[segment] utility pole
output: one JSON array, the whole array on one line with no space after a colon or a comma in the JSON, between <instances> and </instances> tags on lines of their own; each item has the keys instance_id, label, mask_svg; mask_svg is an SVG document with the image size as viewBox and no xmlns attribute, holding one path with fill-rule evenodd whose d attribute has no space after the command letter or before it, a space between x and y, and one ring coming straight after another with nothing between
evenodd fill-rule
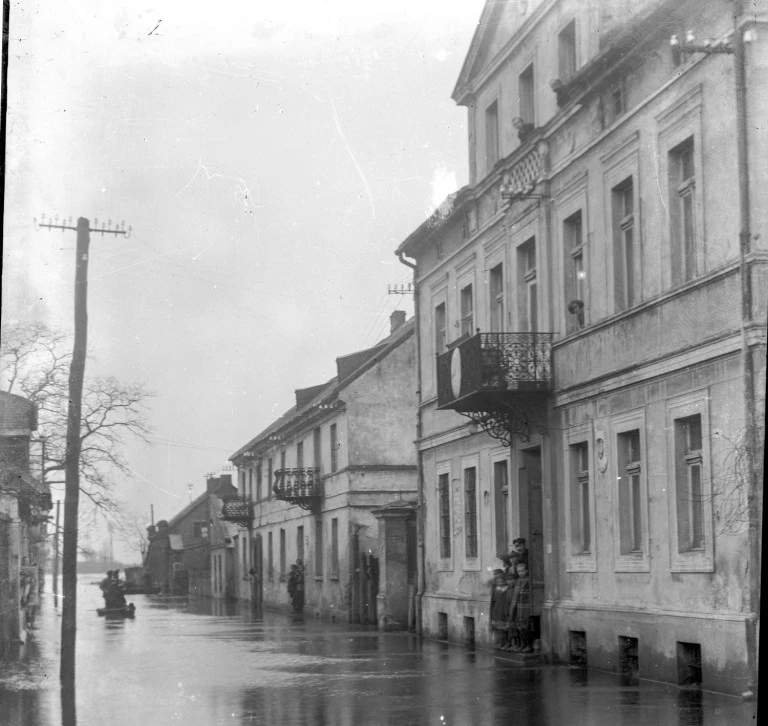
<instances>
[{"instance_id":1,"label":"utility pole","mask_svg":"<svg viewBox=\"0 0 768 726\"><path fill-rule=\"evenodd\" d=\"M81 448L81 421L82 395L87 345L87 287L88 257L91 232L129 236L131 230L126 231L123 225L113 229L110 221L99 228L97 219L94 228L90 227L89 219L79 217L76 226L72 226L71 222L59 224L57 216L53 222L46 222L43 215L39 228L70 230L77 232L74 308L74 344L69 379L69 402L66 439L64 523L62 565L63 587L60 682L63 689L74 689L75 677L78 512L79 504L79 471Z\"/></svg>"},{"instance_id":2,"label":"utility pole","mask_svg":"<svg viewBox=\"0 0 768 726\"><path fill-rule=\"evenodd\" d=\"M57 608L58 604L58 582L59 570L60 548L60 509L61 501L57 499L56 504L55 526L54 543L54 558L53 581L53 585L54 603Z\"/></svg>"}]
</instances>

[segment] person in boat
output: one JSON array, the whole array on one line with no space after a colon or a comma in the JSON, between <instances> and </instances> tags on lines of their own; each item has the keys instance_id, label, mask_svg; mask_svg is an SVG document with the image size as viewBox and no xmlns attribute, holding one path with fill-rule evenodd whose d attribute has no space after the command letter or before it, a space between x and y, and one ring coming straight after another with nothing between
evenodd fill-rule
<instances>
[{"instance_id":1,"label":"person in boat","mask_svg":"<svg viewBox=\"0 0 768 726\"><path fill-rule=\"evenodd\" d=\"M104 592L105 606L108 609L112 609L121 608L126 606L126 601L124 593L124 586L122 582L119 578L119 570L113 571L111 577Z\"/></svg>"}]
</instances>

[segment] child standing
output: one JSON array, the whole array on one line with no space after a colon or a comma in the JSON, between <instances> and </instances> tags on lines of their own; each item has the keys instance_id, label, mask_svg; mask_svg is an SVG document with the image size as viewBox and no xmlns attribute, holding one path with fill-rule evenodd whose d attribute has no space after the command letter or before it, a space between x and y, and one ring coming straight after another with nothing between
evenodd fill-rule
<instances>
[{"instance_id":1,"label":"child standing","mask_svg":"<svg viewBox=\"0 0 768 726\"><path fill-rule=\"evenodd\" d=\"M523 562L517 562L517 577L511 599L510 616L510 630L514 633L512 651L530 653L532 649L530 639L531 595L527 564Z\"/></svg>"},{"instance_id":2,"label":"child standing","mask_svg":"<svg viewBox=\"0 0 768 726\"><path fill-rule=\"evenodd\" d=\"M508 618L511 589L507 581L503 570L497 568L492 575L494 575L491 586L490 619L491 629L494 635L495 647L500 650L508 646Z\"/></svg>"}]
</instances>

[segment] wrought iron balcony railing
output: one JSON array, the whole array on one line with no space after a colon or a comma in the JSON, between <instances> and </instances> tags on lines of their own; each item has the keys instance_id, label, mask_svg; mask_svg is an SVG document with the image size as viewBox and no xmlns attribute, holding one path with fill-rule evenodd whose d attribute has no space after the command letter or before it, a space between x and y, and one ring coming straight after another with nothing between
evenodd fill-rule
<instances>
[{"instance_id":1,"label":"wrought iron balcony railing","mask_svg":"<svg viewBox=\"0 0 768 726\"><path fill-rule=\"evenodd\" d=\"M546 394L552 390L552 333L477 333L437 357L438 408L465 411L491 411L499 401L514 402L516 398L533 394Z\"/></svg>"},{"instance_id":2,"label":"wrought iron balcony railing","mask_svg":"<svg viewBox=\"0 0 768 726\"><path fill-rule=\"evenodd\" d=\"M245 527L249 525L252 518L250 502L246 499L242 498L224 500L221 512L221 516L223 520L237 524L240 526Z\"/></svg>"},{"instance_id":3,"label":"wrought iron balcony railing","mask_svg":"<svg viewBox=\"0 0 768 726\"><path fill-rule=\"evenodd\" d=\"M273 490L277 499L296 504L305 509L312 510L319 506L323 493L323 487L320 468L287 468L274 470L275 480Z\"/></svg>"}]
</instances>

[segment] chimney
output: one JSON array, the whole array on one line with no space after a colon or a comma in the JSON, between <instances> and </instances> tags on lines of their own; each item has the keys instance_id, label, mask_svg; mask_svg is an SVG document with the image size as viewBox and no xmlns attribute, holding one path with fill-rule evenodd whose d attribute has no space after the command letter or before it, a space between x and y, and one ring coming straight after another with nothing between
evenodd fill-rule
<instances>
[{"instance_id":1,"label":"chimney","mask_svg":"<svg viewBox=\"0 0 768 726\"><path fill-rule=\"evenodd\" d=\"M405 323L406 317L406 312L404 311L396 310L391 314L390 319L390 334L394 333L395 331Z\"/></svg>"},{"instance_id":2,"label":"chimney","mask_svg":"<svg viewBox=\"0 0 768 726\"><path fill-rule=\"evenodd\" d=\"M220 481L218 477L214 476L208 476L206 482L206 489L208 493L212 493L219 485Z\"/></svg>"}]
</instances>

